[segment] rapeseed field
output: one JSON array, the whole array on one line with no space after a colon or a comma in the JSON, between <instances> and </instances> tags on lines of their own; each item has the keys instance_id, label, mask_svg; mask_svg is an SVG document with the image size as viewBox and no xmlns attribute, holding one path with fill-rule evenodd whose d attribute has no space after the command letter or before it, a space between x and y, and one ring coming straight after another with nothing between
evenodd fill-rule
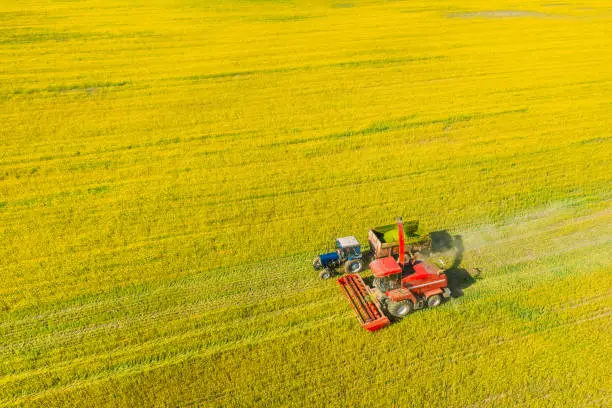
<instances>
[{"instance_id":1,"label":"rapeseed field","mask_svg":"<svg viewBox=\"0 0 612 408\"><path fill-rule=\"evenodd\" d=\"M168 406L457 407L602 407L611 405L612 185L612 1L488 1L248 0L0 1L0 407ZM320 281L310 262L339 236L354 235L365 245L368 228L391 223L399 216L419 220L424 231L445 230L463 239L462 273L453 277L454 297L436 309L419 311L375 334L362 330L333 279Z\"/></svg>"}]
</instances>

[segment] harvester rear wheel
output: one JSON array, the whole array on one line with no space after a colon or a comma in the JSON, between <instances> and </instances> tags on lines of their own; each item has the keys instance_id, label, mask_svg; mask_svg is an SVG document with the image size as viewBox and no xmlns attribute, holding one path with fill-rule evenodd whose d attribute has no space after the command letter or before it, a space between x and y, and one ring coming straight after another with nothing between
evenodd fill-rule
<instances>
[{"instance_id":1,"label":"harvester rear wheel","mask_svg":"<svg viewBox=\"0 0 612 408\"><path fill-rule=\"evenodd\" d=\"M313 268L316 270L320 270L323 266L321 262L321 261L320 257L315 257L313 260Z\"/></svg>"},{"instance_id":2,"label":"harvester rear wheel","mask_svg":"<svg viewBox=\"0 0 612 408\"><path fill-rule=\"evenodd\" d=\"M356 273L360 272L363 268L363 262L359 259L355 260L345 262L345 272L348 273Z\"/></svg>"},{"instance_id":3,"label":"harvester rear wheel","mask_svg":"<svg viewBox=\"0 0 612 408\"><path fill-rule=\"evenodd\" d=\"M402 318L411 313L413 309L413 304L408 300L404 300L406 301L394 302L392 301L388 303L387 309L389 313L396 318Z\"/></svg>"},{"instance_id":4,"label":"harvester rear wheel","mask_svg":"<svg viewBox=\"0 0 612 408\"><path fill-rule=\"evenodd\" d=\"M437 307L441 302L441 296L439 295L433 295L427 299L427 306L430 308Z\"/></svg>"},{"instance_id":5,"label":"harvester rear wheel","mask_svg":"<svg viewBox=\"0 0 612 408\"><path fill-rule=\"evenodd\" d=\"M322 279L329 279L331 276L331 271L327 269L324 269L319 273L319 277Z\"/></svg>"}]
</instances>

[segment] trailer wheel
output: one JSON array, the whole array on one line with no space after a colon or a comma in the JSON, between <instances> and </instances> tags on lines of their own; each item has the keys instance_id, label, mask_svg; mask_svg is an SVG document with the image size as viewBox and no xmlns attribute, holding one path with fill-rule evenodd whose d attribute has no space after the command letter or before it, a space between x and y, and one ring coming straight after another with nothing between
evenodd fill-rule
<instances>
[{"instance_id":1,"label":"trailer wheel","mask_svg":"<svg viewBox=\"0 0 612 408\"><path fill-rule=\"evenodd\" d=\"M413 304L408 300L404 300L406 301L394 302L392 301L388 303L387 308L388 312L393 316L400 319L410 314L413 310Z\"/></svg>"},{"instance_id":2,"label":"trailer wheel","mask_svg":"<svg viewBox=\"0 0 612 408\"><path fill-rule=\"evenodd\" d=\"M359 259L355 260L345 262L345 272L348 273L356 273L360 272L363 268L363 262Z\"/></svg>"},{"instance_id":3,"label":"trailer wheel","mask_svg":"<svg viewBox=\"0 0 612 408\"><path fill-rule=\"evenodd\" d=\"M319 276L320 278L325 280L330 278L331 276L331 271L327 269L323 269L319 274Z\"/></svg>"},{"instance_id":4,"label":"trailer wheel","mask_svg":"<svg viewBox=\"0 0 612 408\"><path fill-rule=\"evenodd\" d=\"M427 305L429 308L433 308L438 306L441 302L441 298L440 295L433 295L427 299Z\"/></svg>"}]
</instances>

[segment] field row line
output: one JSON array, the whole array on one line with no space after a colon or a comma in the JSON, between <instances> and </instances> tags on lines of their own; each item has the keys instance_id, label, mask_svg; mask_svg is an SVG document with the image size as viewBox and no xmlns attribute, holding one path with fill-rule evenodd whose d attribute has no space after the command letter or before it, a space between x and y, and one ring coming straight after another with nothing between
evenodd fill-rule
<instances>
[{"instance_id":1,"label":"field row line","mask_svg":"<svg viewBox=\"0 0 612 408\"><path fill-rule=\"evenodd\" d=\"M122 371L118 373L102 377L99 376L85 380L77 380L68 385L53 388L49 388L36 393L16 398L9 398L4 400L0 400L0 403L5 404L17 405L29 402L33 402L49 394L70 391L75 389L89 387L106 381L111 378L120 378L141 373L144 371L150 371L161 368L166 366L178 364L192 358L197 358L206 357L209 353L195 352L180 354L169 359L154 363L142 363ZM293 335L307 329L311 329L333 323L337 319L328 318L322 321L312 322L302 327L285 329L281 334L276 333L273 335L266 336L267 340L275 340ZM247 338L240 343L242 347L260 342ZM233 344L226 347L228 350L237 347Z\"/></svg>"},{"instance_id":2,"label":"field row line","mask_svg":"<svg viewBox=\"0 0 612 408\"><path fill-rule=\"evenodd\" d=\"M561 323L555 326L540 330L524 330L508 338L500 340L482 347L478 351L466 350L449 354L442 352L432 358L418 359L418 362L413 362L403 367L408 371L418 371L419 366L442 366L448 361L457 362L478 356L484 355L486 351L537 335L573 326L607 317L612 314L612 310L608 309L604 312L596 314L571 322ZM233 387L225 389L223 393L219 393L212 397L216 400L228 397L240 387L238 384ZM335 389L335 384L331 383L318 384L311 390L320 394L329 389ZM397 383L400 379L390 379L386 375L385 378L372 382L371 386L383 385L387 386L391 383ZM319 366L310 370L300 372L299 377L304 380L317 370L321 369ZM280 390L284 385L282 381L268 383L270 387ZM200 403L201 399L189 402L186 406ZM307 380L299 382L305 387L309 389ZM328 365L333 364L329 361Z\"/></svg>"},{"instance_id":3,"label":"field row line","mask_svg":"<svg viewBox=\"0 0 612 408\"><path fill-rule=\"evenodd\" d=\"M277 270L276 274L266 270L262 270L262 272L265 276L268 281L273 280L279 280L283 279L287 277L287 273L280 268L277 267L273 268ZM144 307L147 304L151 305L154 302L151 300L147 303L142 304L142 301L138 301L125 304L127 308L131 308L135 305L139 304ZM250 281L251 278L248 279L245 278L234 281L228 282L227 285L236 285L242 282L245 286L247 281ZM92 310L92 314L96 310L103 309L105 304L108 303L109 304L115 302L110 300L106 302L101 304L98 309ZM169 288L156 293L161 294L165 292L171 293L175 291L174 288ZM268 264L273 267L278 265L277 261L270 261ZM29 326L35 326L40 322L33 320ZM231 269L239 270L244 269L239 266L237 266ZM136 295L139 297L143 297L146 296L138 292ZM5 326L10 323L8 322L0 324L0 327ZM486 244L489 245L497 245L496 241ZM525 261L516 261L518 262L513 262L514 265ZM591 242L591 245L586 246L594 246L598 244ZM33 318L39 320L40 315ZM85 306L81 305L80 304L79 309L81 309ZM606 240L601 243L609 242L609 240ZM213 269L209 273L215 273ZM252 274L253 273L249 273L250 278ZM190 282L193 282L193 279L190 279ZM15 323L16 322L11 322L11 325ZM546 232L550 232L549 228ZM64 320L66 317L64 315ZM314 280L313 283L314 286Z\"/></svg>"}]
</instances>

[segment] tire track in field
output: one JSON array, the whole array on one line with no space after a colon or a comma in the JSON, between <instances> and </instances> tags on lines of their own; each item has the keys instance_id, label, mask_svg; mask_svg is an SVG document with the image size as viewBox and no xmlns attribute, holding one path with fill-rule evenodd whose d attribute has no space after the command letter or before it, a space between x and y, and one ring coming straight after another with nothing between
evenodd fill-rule
<instances>
[{"instance_id":1,"label":"tire track in field","mask_svg":"<svg viewBox=\"0 0 612 408\"><path fill-rule=\"evenodd\" d=\"M87 387L106 381L111 376L106 376L102 377L93 375L93 379L83 380L77 380L67 385L48 389L28 395L4 401L0 400L0 403L16 406L28 402L34 402L45 395ZM191 358L198 357L205 357L206 355L191 352L191 353L180 354L170 359L154 363L145 362L132 367L112 376L112 378L119 378L140 373L144 371L151 371L166 366L180 363ZM287 329L282 334L274 333L265 337L267 341L272 341L291 336L300 332L306 329L311 329L333 323L337 320L330 317L322 321L318 321L312 322L301 327ZM240 343L240 347L259 343L262 340L251 339L247 338ZM237 346L235 345L225 347L231 350Z\"/></svg>"},{"instance_id":2,"label":"tire track in field","mask_svg":"<svg viewBox=\"0 0 612 408\"><path fill-rule=\"evenodd\" d=\"M279 272L275 278L279 279L277 280L282 280L285 276L282 272ZM38 322L34 321L32 321L30 326L35 326ZM239 298L242 294L238 293L234 295L235 298ZM134 304L129 304L127 305L130 309L133 308ZM270 275L266 273L266 275L268 279L273 279ZM315 286L315 282L313 281L311 285L308 286L311 287ZM153 304L153 300L150 300L149 305ZM206 302L202 302L202 304L206 304ZM219 301L219 303L224 303L221 301ZM79 317L80 316L76 316L75 319ZM142 302L139 304L142 305ZM66 317L64 317L65 321ZM13 331L16 332L17 330ZM111 303L113 302L108 302Z\"/></svg>"},{"instance_id":3,"label":"tire track in field","mask_svg":"<svg viewBox=\"0 0 612 408\"><path fill-rule=\"evenodd\" d=\"M196 237L202 237L207 235L211 233L209 232L205 233L197 233L181 234L183 235L177 234L177 237L181 237L183 239L191 238ZM99 252L101 253L111 253L117 249L118 248L115 247L111 248L106 248L102 251ZM149 241L145 241L134 245L134 247L143 246L148 245L144 242L151 242ZM169 236L164 238L167 239L171 239L172 235ZM151 239L154 241L157 239L153 238ZM286 218L287 221L290 218Z\"/></svg>"},{"instance_id":4,"label":"tire track in field","mask_svg":"<svg viewBox=\"0 0 612 408\"><path fill-rule=\"evenodd\" d=\"M177 304L157 310L149 311L132 315L123 316L119 318L111 318L95 324L75 329L71 328L44 334L37 337L31 337L26 341L3 345L2 354L7 355L9 350L29 346L48 343L58 345L60 339L67 339L80 336L84 333L105 332L108 327L120 328L129 325L133 329L141 326L134 326L135 323L157 321L167 317L180 315L184 318L192 318L194 314L201 318L216 320L214 315L231 314L231 310L240 310L250 306L272 307L273 305L286 304L286 302L302 298L302 293L295 292L281 297L271 295L264 299L223 309L210 311L207 301L194 302L187 304ZM308 291L309 296L316 298L319 293L329 291L329 287L313 287L313 290ZM312 303L304 304L298 302L289 308L307 307ZM260 312L255 316L258 316L269 312ZM288 307L280 309L286 312Z\"/></svg>"},{"instance_id":5,"label":"tire track in field","mask_svg":"<svg viewBox=\"0 0 612 408\"><path fill-rule=\"evenodd\" d=\"M195 300L189 303L183 303L169 304L164 306L157 303L160 296L172 303L173 295L180 294L178 290L168 290L168 295L164 296L162 291L156 291L156 297L147 296L140 299L136 298L133 302L122 303L124 310L147 310L147 312L119 317L108 316L109 318L93 325L77 329L70 328L36 337L31 337L26 341L10 344L6 344L0 347L0 355L8 353L9 349L31 346L37 343L44 344L50 342L57 345L57 336L63 337L66 333L74 332L76 337L84 331L89 329L93 332L104 330L105 326L113 325L119 321L126 321L132 324L142 321L148 321L152 318L158 320L165 317L174 315L185 314L185 308L188 307L190 313L196 313L208 317L234 309L239 309L260 304L271 300L278 299L278 294L286 291L285 276L279 274L276 278L267 278L268 283L278 281L278 286L274 287L266 286L266 296L253 297L250 302L239 304L229 308L221 309L221 304L211 308L211 300ZM116 301L110 300L106 302L95 304L97 308L89 309L86 313L82 313L82 307L78 307L78 313L70 317L65 315L60 318L64 325L68 322L75 322L84 317L106 309L112 305L116 305ZM330 287L321 287L315 279L302 287L300 292L291 292L290 297L297 297L307 289L312 294L328 291ZM5 339L11 335L16 335L23 331L37 327L40 323L38 315L26 325L15 327L11 330L1 332ZM237 300L244 297L244 293L237 293L230 298L219 301L219 303L231 303L232 299ZM58 320L61 315L57 314ZM202 286L206 286L205 282Z\"/></svg>"},{"instance_id":6,"label":"tire track in field","mask_svg":"<svg viewBox=\"0 0 612 408\"><path fill-rule=\"evenodd\" d=\"M477 113L470 115L467 116L471 118L474 117L479 118L480 116L479 115L497 115L501 114L498 111L497 113L483 114L477 114ZM445 119L435 120L432 122L445 122L451 119L447 118ZM191 138L184 139L188 142L199 139L199 137L195 137ZM70 158L71 159L75 158L77 159L81 157L82 157L82 155L80 156L66 156L66 158ZM538 151L536 152L532 152L529 154L542 154L542 151ZM270 162L269 159L264 163L269 166ZM157 143L152 145L152 147L155 146L159 147L159 142ZM366 131L355 131L357 134L365 132ZM244 168L244 163L241 163L239 167ZM378 129L380 125L376 125L373 129ZM117 149L113 150L110 150L111 153ZM129 149L129 145L128 147L125 147L125 149ZM560 147L555 148L559 150ZM485 139L485 143L487 140L489 139ZM95 154L95 152L94 152L90 154ZM370 128L365 128L366 130ZM279 160L283 160L285 159L281 159ZM246 164L250 164L250 161L249 163ZM550 148L547 149L550 150ZM350 132L353 133L355 132ZM226 168L228 167L223 167Z\"/></svg>"},{"instance_id":7,"label":"tire track in field","mask_svg":"<svg viewBox=\"0 0 612 408\"><path fill-rule=\"evenodd\" d=\"M112 317L94 325L86 327L85 330L98 331L104 331L108 326L117 327L118 321L130 322L132 325L140 321L148 321L153 318L158 320L170 316L181 314L185 314L184 306L189 306L189 313L198 313L209 319L216 313L226 313L229 309L216 311L211 311L209 305L210 301L204 301L192 302L188 304L178 304L169 309L160 307L152 308L151 305L156 306L152 297L145 300L149 306L143 306L141 300L139 308L148 310L155 309L152 311L138 314L134 316L126 316L119 319ZM27 343L22 342L8 345L4 351L8 353L7 349L17 347L31 346L35 342L42 344L50 342L57 344L58 338L64 338L64 343L68 337L77 337L82 335L83 329L74 329L70 328L59 332L45 334L44 337L30 338ZM261 295L257 301L252 301L246 304L240 304L234 307L234 309L241 309L250 305L260 304L262 301ZM322 287L316 284L319 282L313 279L311 287L316 288L316 292L328 291L330 287ZM268 289L266 300L274 299L273 295ZM73 321L82 317L82 313L78 313L77 315L72 317ZM126 305L125 309L129 310L134 309L134 304ZM34 327L39 322L35 321L30 321L29 326ZM279 285L278 290L286 290L285 285ZM278 279L281 282L286 278L279 274ZM106 308L106 303L98 306L102 309ZM82 312L82 306L78 306L77 311ZM182 282L182 286L189 286L187 282ZM12 333L18 332L19 328L14 328ZM176 288L172 287L170 293L173 294ZM242 294L237 294L233 296L238 299ZM63 322L67 320L66 316L62 317ZM296 292L292 297L299 296ZM96 312L88 310L89 314ZM106 302L110 305L114 302ZM172 297L165 295L166 298ZM268 278L268 282L272 281ZM313 293L310 289L309 293Z\"/></svg>"},{"instance_id":8,"label":"tire track in field","mask_svg":"<svg viewBox=\"0 0 612 408\"><path fill-rule=\"evenodd\" d=\"M144 299L140 299L140 301L137 300L132 303L125 304L127 309L133 309L136 304L144 308L145 304L150 306L154 304L154 299L148 299L148 303L144 303ZM280 281L284 278L286 278L286 274L278 268L278 273L270 275L269 271L264 271L265 275L268 280L272 280L276 279ZM230 282L231 284L235 285L241 282L246 282L251 280L247 278ZM100 305L101 310L107 304L111 304L114 302L109 300L108 302ZM30 327L36 326L40 322L33 320L30 325ZM277 261L272 261L269 265L277 265ZM308 286L311 287L315 285L315 280ZM240 292L234 295L237 298L241 296ZM172 293L174 291L170 289L166 292ZM232 268L238 271L241 267ZM64 316L62 320L66 320L66 316ZM85 306L79 306L79 308L83 308ZM218 302L222 304L223 300ZM495 245L495 243L491 243L491 245ZM248 275L252 277L252 273ZM13 331L16 332L17 328ZM162 292L159 294L163 294L163 290ZM95 313L95 310L91 311Z\"/></svg>"},{"instance_id":9,"label":"tire track in field","mask_svg":"<svg viewBox=\"0 0 612 408\"><path fill-rule=\"evenodd\" d=\"M435 368L443 367L448 360L455 363L485 355L492 352L492 350L501 347L527 339L532 336L541 335L552 331L559 330L608 317L612 314L612 310L609 309L604 312L571 322L560 324L560 325L535 332L520 332L515 336L498 341L479 348L477 351L465 350L449 354L440 354L434 358L426 359L418 358L418 363L403 365L402 368L410 372L417 372L420 366L425 366ZM380 387L389 388L405 379L395 376L390 377L386 377L376 381L369 380L369 383L372 388ZM326 391L331 390L330 394L336 393L336 385L328 382L323 384L319 384L311 386L306 385L301 389L309 389L311 393L326 393ZM231 396L231 392L226 392L215 398L217 400ZM310 375L314 375L316 370L299 375L305 379ZM282 384L276 387L279 391L283 388ZM301 384L308 384L304 380ZM269 392L270 388L265 391Z\"/></svg>"},{"instance_id":10,"label":"tire track in field","mask_svg":"<svg viewBox=\"0 0 612 408\"><path fill-rule=\"evenodd\" d=\"M122 302L126 310L139 309L144 309L149 310L156 306L156 300L146 294L137 293L132 302ZM210 311L214 308L219 308L231 301L232 299L237 300L245 295L242 293L236 293L230 298L219 299L218 301L209 300L192 303L190 305L198 304ZM272 274L264 270L263 272L268 283L277 281L279 284L276 288L277 291L286 290L284 283L287 277L286 274L281 271ZM81 312L85 309L89 309L89 313L95 313L106 308L112 304L116 304L116 300L108 300L97 304L87 304L78 306L76 310ZM3 333L4 336L17 333L25 328L31 328L36 326L40 323L41 315L39 315L30 319L29 325L15 325L14 329ZM88 313L80 314L75 314L72 318L68 317L69 309L45 315L47 319L51 316L62 316L62 322L68 322L77 320ZM157 300L159 297L170 298L174 294L180 294L179 290L173 286L155 292ZM243 278L229 283L234 286L242 286L249 290L253 288L249 284L253 275L251 272L248 279ZM320 287L319 281L313 279L300 289L309 289ZM162 317L165 313L149 312L144 316L154 315ZM247 304L241 304L240 306L252 305L258 303L262 297ZM548 257L555 256L566 251L548 253ZM206 280L198 286L207 286ZM193 290L192 285L182 284L183 287L189 286ZM9 323L3 323L0 327L7 325ZM269 289L265 292L270 296ZM328 287L321 287L325 291ZM513 262L513 264L520 263L525 262ZM111 318L110 322L117 319ZM581 249L578 246L574 250ZM236 267L236 271L242 268ZM175 307L182 307L180 304ZM15 323L11 321L11 326ZM17 346L15 344L8 346ZM276 265L276 261L272 264Z\"/></svg>"},{"instance_id":11,"label":"tire track in field","mask_svg":"<svg viewBox=\"0 0 612 408\"><path fill-rule=\"evenodd\" d=\"M597 313L575 321L563 323L537 331L527 331L519 332L517 335L506 338L479 348L477 351L468 350L464 350L449 354L441 353L429 359L417 358L418 362L402 366L408 371L417 372L420 366L436 366L440 367L444 365L445 361L451 359L453 363L490 353L492 349L504 346L534 336L596 320L608 317L612 314L612 309L608 309L601 313ZM240 388L240 384L230 388L225 388L223 392L218 393L211 398L208 396L194 399L180 406L192 406L196 405L204 400L210 401L214 400L218 401L231 396L233 392ZM339 362L331 362L323 366L319 366L300 371L299 377L305 379L310 377L317 372L328 368L332 369L334 364L339 364ZM312 393L325 393L326 390L335 390L337 385L329 382L322 384L317 384L309 387L305 385L303 389L310 389ZM392 384L403 380L403 378L385 378L371 383L371 387L380 386L388 387ZM284 385L281 381L276 383L276 390L284 389ZM266 391L270 393L270 387L275 382L270 382ZM308 384L305 380L301 384Z\"/></svg>"},{"instance_id":12,"label":"tire track in field","mask_svg":"<svg viewBox=\"0 0 612 408\"><path fill-rule=\"evenodd\" d=\"M252 130L246 129L240 132L232 131L215 133L206 135L186 136L181 132L182 136L178 138L160 139L143 143L136 142L117 147L102 148L96 151L80 152L78 156L73 153L59 153L53 156L48 155L25 159L0 162L0 166L28 165L58 161L67 162L81 161L90 156L102 161L108 156L115 157L117 153L122 152L138 153L139 149L154 149L157 153L160 147L165 147L169 144L175 144L177 149L183 152L186 148L185 144L201 142L214 138L263 135L266 129ZM415 128L443 124L453 120L455 116L443 118L408 122L392 127L380 127L373 125L360 130L335 133L305 139L299 143L306 143L324 140L332 140L345 133L349 133L353 136L370 135L373 129L378 129L375 133L386 133L407 128ZM485 119L490 116L496 116L517 113L525 113L526 107L507 111L485 113L481 112L474 112L468 116L467 121ZM223 168L239 167L243 168L245 165L262 164L268 164L282 162L282 157L275 161L262 161L253 156L251 161L232 166L224 166ZM124 141L126 137L115 139L110 136L93 136L88 139L103 139L109 143L114 141L119 142ZM260 146L269 149L277 146L281 148L297 143L290 140L279 144L264 145ZM504 139L515 140L511 135L502 139L486 138L481 139L484 143L494 140L499 142ZM32 145L38 149L43 148L48 145L56 148L58 143L48 143ZM24 156L23 151L19 149L19 154L14 156L5 156L4 158ZM166 129L166 134L175 134L179 132L172 132L173 128ZM231 147L213 152L216 153L230 151ZM65 142L65 146L72 146L72 143ZM132 132L132 135L137 135L141 132ZM177 130L183 127L176 127Z\"/></svg>"},{"instance_id":13,"label":"tire track in field","mask_svg":"<svg viewBox=\"0 0 612 408\"><path fill-rule=\"evenodd\" d=\"M282 271L278 271L277 274L277 276L282 277L285 275ZM352 319L352 315L348 315L350 316L346 316L347 319L350 318ZM176 307L175 308L176 310L180 309L180 305ZM241 269L241 267L236 267L235 270ZM261 272L265 273L268 272L264 270ZM274 262L270 262L270 264L275 264ZM169 313L169 315L172 315L172 313ZM333 300L329 301L332 302L333 302ZM187 334L189 333L185 333L183 334ZM93 356L90 358L94 358ZM130 317L125 317L128 318ZM278 269L280 269L279 267ZM246 279L245 277L244 279ZM179 334L178 336L180 336ZM97 357L97 354L96 355Z\"/></svg>"},{"instance_id":14,"label":"tire track in field","mask_svg":"<svg viewBox=\"0 0 612 408\"><path fill-rule=\"evenodd\" d=\"M484 322L481 326L482 330L486 330L486 328L502 322L511 317L508 316L501 316L495 319L489 318L485 324ZM602 300L608 299L609 295L607 296L597 296L593 297L591 301ZM441 360L445 358L445 355L441 354L436 360ZM527 328L523 331L529 333L534 329L530 328ZM304 378L307 378L310 372L306 371L304 374ZM576 303L575 301L571 306L571 308L576 308ZM557 312L565 308L557 307L556 310ZM474 336L474 332L472 328L470 328L470 333ZM534 272L532 271L527 271L526 274L528 275ZM583 302L584 305L591 302ZM492 346L500 345L496 343ZM523 333L519 335L524 337ZM457 356L461 356L458 353ZM318 370L321 367L317 367ZM606 317L602 315L601 317ZM591 320L590 318L586 320Z\"/></svg>"},{"instance_id":15,"label":"tire track in field","mask_svg":"<svg viewBox=\"0 0 612 408\"><path fill-rule=\"evenodd\" d=\"M184 234L182 235L182 239L186 239L189 237L193 238L194 237L202 237L207 235L209 233L199 233L201 234L196 233L193 233L189 234ZM101 252L111 253L117 250L117 249L118 248L115 247L111 248L106 248ZM146 246L146 244L144 243L140 243L135 245ZM38 258L31 260L34 261L39 260L42 258ZM48 256L49 259L53 258L52 256ZM169 237L163 237L169 239L170 239L170 235ZM181 236L178 233L177 236ZM153 241L156 238L152 238ZM146 241L144 242L148 242L150 241Z\"/></svg>"},{"instance_id":16,"label":"tire track in field","mask_svg":"<svg viewBox=\"0 0 612 408\"><path fill-rule=\"evenodd\" d=\"M209 356L221 352L229 347L240 347L240 341L224 345L228 340L221 338L216 339L219 344L215 345L214 340L208 345L204 342L192 347L186 351L167 354L167 347L171 344L182 344L188 338L207 338L207 333L229 330L230 328L237 329L241 326L249 324L251 319L243 319L222 327L205 327L189 328L185 332L156 338L130 346L124 346L120 349L109 353L108 350L103 350L98 353L91 354L86 357L60 362L51 362L44 367L23 371L16 375L10 375L0 379L0 385L6 385L12 382L22 381L30 377L41 376L47 376L59 373L66 367L73 369L78 368L78 364L82 367L102 356L113 361L112 365L91 376L99 380L105 377L111 378L125 370L130 370L137 366L145 368L147 362L132 364L122 370L114 370L113 366L126 364L116 359L125 356L141 356L146 355L146 360L159 360L163 361L172 359L177 354L196 355L200 357ZM328 305L334 303L334 300L323 299L316 303L311 303L307 305L297 304L291 307L259 314L256 318L273 320L277 317L287 314L291 310L305 310L312 309L326 311L332 310ZM314 318L310 315L305 321L296 326L298 329L311 323L329 319L331 317L324 315ZM80 349L87 344L81 343L74 345L75 349ZM154 351L156 347L160 351L156 354L145 351ZM278 332L267 332L270 336ZM294 323L288 322L291 328ZM79 376L81 381L85 379Z\"/></svg>"},{"instance_id":17,"label":"tire track in field","mask_svg":"<svg viewBox=\"0 0 612 408\"><path fill-rule=\"evenodd\" d=\"M121 304L124 310L143 309L149 310L157 304L159 298L181 300L175 295L181 295L185 289L193 291L198 288L205 288L210 285L211 275L218 275L222 274L226 276L230 272L242 277L227 284L237 286L242 283L245 288L252 289L251 285L246 284L259 275L266 280L266 286L270 294L286 288L285 282L288 277L301 277L304 271L297 269L292 273L287 274L279 265L292 265L297 259L294 254L283 258L268 261L264 263L254 262L250 264L235 266L228 268L215 268L199 274L191 274L187 277L170 280L160 283L157 287L149 289L149 285L142 285L134 289L127 289L127 294L120 297ZM108 297L102 300L95 300L99 295L93 295L91 299L96 301L73 305L69 305L61 310L54 309L44 312L33 309L35 315L11 321L0 323L0 332L4 335L13 333L23 327L30 328L39 325L42 319L49 319L53 317L64 322L68 322L78 319L84 315L95 314L117 304L117 298ZM316 287L320 287L318 280L313 278L304 286L300 286L301 289ZM219 299L217 303L238 299L245 293L237 293L228 298ZM1 329L7 329L9 325L13 327L12 331L2 332ZM271 286L270 282L277 282L279 286ZM206 300L213 305L215 301ZM248 304L256 303L255 299ZM269 272L277 269L276 273ZM243 278L246 274L250 278Z\"/></svg>"},{"instance_id":18,"label":"tire track in field","mask_svg":"<svg viewBox=\"0 0 612 408\"><path fill-rule=\"evenodd\" d=\"M304 376L306 377L308 374L309 373L305 373ZM441 358L445 357L443 356L439 357ZM490 320L489 321L490 323Z\"/></svg>"},{"instance_id":19,"label":"tire track in field","mask_svg":"<svg viewBox=\"0 0 612 408\"><path fill-rule=\"evenodd\" d=\"M240 197L229 200L225 199L221 201L206 201L203 203L198 203L196 207L209 206L228 205L258 199L263 199L288 195L301 194L309 193L318 189L318 187L303 189L270 194L264 194L246 197ZM422 176L424 171L415 171L408 173L403 173L399 175L379 178L374 181L370 179L350 182L341 181L333 186L334 189L343 189L348 186L352 186L356 183L366 185L374 183L377 185L382 182L390 182L412 177L416 175ZM102 183L111 184L115 188L126 188L131 184L138 183L136 184L150 183L153 181L167 178L167 174L155 177L149 177L143 181L143 178L136 178L132 180L124 180L119 183L112 180L103 181ZM453 169L457 170L464 167L478 165L477 161L466 164L443 165L437 168L427 170L427 174L431 177L436 178L438 173L442 172L446 172ZM56 199L60 200L66 197L61 194L67 192L61 192L41 197L36 197L33 200L43 202ZM88 186L91 187L99 186L100 182L87 185L79 185L78 189L67 193L78 192L82 198L86 196ZM212 198L217 197L214 195L191 197L194 198ZM542 168L553 168L554 166L550 163L541 165ZM536 152L536 154L548 153L550 149L546 149L548 150ZM28 201L33 199L23 198L20 202ZM269 166L270 160L264 163ZM104 215L109 214L106 209ZM38 205L31 207L37 209ZM239 166L244 169L244 164ZM483 163L488 162L484 159ZM22 208L19 213L24 210Z\"/></svg>"}]
</instances>

